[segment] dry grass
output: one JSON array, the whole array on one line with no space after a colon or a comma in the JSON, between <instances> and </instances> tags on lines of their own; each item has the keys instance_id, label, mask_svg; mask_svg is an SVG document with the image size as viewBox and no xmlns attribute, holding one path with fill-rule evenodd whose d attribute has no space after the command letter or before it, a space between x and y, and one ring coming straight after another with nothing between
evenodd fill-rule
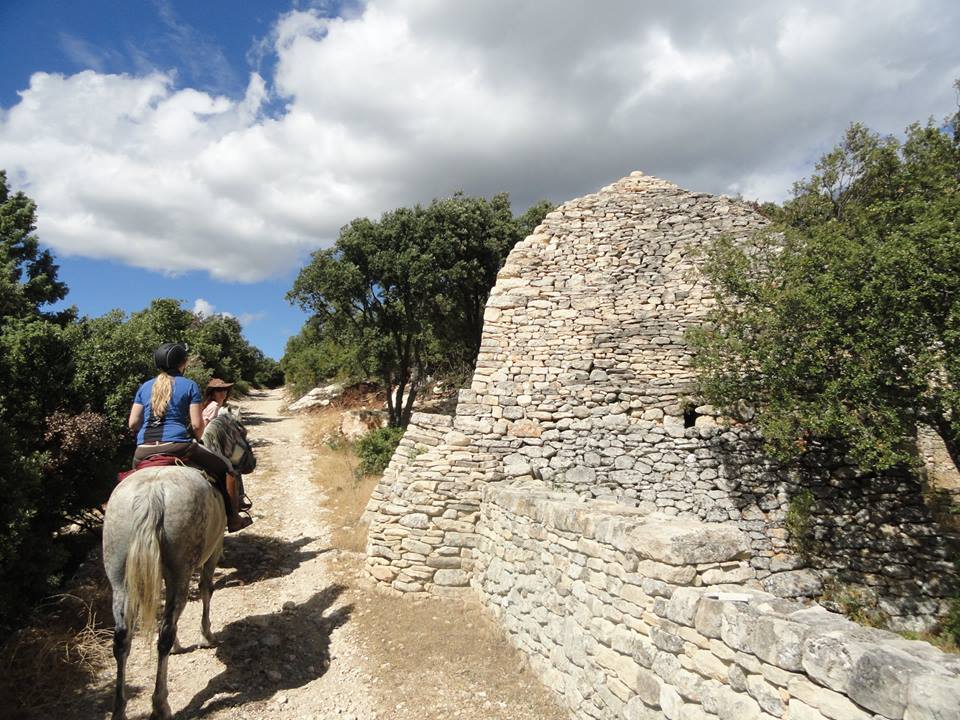
<instances>
[{"instance_id":1,"label":"dry grass","mask_svg":"<svg viewBox=\"0 0 960 720\"><path fill-rule=\"evenodd\" d=\"M83 701L83 691L112 661L111 630L103 626L104 598L110 595L101 582L90 582L75 589L76 594L64 594L51 597L33 613L28 624L9 639L0 650L0 708L19 718L51 718L66 705Z\"/></svg>"},{"instance_id":2,"label":"dry grass","mask_svg":"<svg viewBox=\"0 0 960 720\"><path fill-rule=\"evenodd\" d=\"M366 527L361 520L369 498L378 481L378 476L365 475L359 471L359 462L352 444L344 440L338 433L339 422L343 406L335 408L331 407L312 414L307 421L308 425L307 443L316 454L313 474L314 480L328 497L327 509L329 514L327 519L332 529L332 545L338 549L354 552L363 552L366 541Z\"/></svg>"}]
</instances>

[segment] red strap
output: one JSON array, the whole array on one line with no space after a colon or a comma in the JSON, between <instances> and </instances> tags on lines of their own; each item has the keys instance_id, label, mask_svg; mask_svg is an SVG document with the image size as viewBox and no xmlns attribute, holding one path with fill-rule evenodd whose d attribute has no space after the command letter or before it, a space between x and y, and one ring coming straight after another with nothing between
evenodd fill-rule
<instances>
[{"instance_id":1,"label":"red strap","mask_svg":"<svg viewBox=\"0 0 960 720\"><path fill-rule=\"evenodd\" d=\"M171 466L184 464L182 459L173 455L155 454L136 462L134 469L118 473L117 482L120 482L133 473L139 470L151 467Z\"/></svg>"}]
</instances>

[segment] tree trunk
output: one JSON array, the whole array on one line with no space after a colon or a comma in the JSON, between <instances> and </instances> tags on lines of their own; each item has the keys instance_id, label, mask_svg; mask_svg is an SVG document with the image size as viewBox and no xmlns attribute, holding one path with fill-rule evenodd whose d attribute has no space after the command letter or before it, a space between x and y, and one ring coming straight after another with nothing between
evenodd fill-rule
<instances>
[{"instance_id":1,"label":"tree trunk","mask_svg":"<svg viewBox=\"0 0 960 720\"><path fill-rule=\"evenodd\" d=\"M386 389L386 395L389 424L392 427L399 427L400 416L399 409L396 404L392 393L393 387L392 375L389 373L385 373L382 378Z\"/></svg>"},{"instance_id":2,"label":"tree trunk","mask_svg":"<svg viewBox=\"0 0 960 720\"><path fill-rule=\"evenodd\" d=\"M397 427L406 427L403 420L404 412L404 406L403 397L407 384L405 378L398 381L393 404L393 408L391 412L391 417L390 421L392 426Z\"/></svg>"},{"instance_id":3,"label":"tree trunk","mask_svg":"<svg viewBox=\"0 0 960 720\"><path fill-rule=\"evenodd\" d=\"M934 429L943 441L947 451L955 467L960 471L960 445L958 445L957 437L949 420L942 412L931 412L929 418Z\"/></svg>"},{"instance_id":4,"label":"tree trunk","mask_svg":"<svg viewBox=\"0 0 960 720\"><path fill-rule=\"evenodd\" d=\"M415 384L411 384L408 398L403 408L401 416L401 425L399 426L406 428L410 421L412 415L415 398L417 394L417 389Z\"/></svg>"}]
</instances>

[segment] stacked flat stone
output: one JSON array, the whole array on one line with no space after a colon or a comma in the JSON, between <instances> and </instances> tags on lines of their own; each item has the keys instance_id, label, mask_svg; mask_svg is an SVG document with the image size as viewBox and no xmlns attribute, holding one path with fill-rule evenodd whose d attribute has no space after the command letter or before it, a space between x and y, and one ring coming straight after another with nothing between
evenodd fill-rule
<instances>
[{"instance_id":1,"label":"stacked flat stone","mask_svg":"<svg viewBox=\"0 0 960 720\"><path fill-rule=\"evenodd\" d=\"M405 592L466 585L469 579L482 484L532 475L580 497L615 501L682 518L733 523L750 539L750 556L736 577L760 581L765 589L783 597L817 597L826 578L868 587L895 628L924 630L945 613L949 600L960 588L947 543L923 499L921 483L909 476L866 477L826 454L809 456L806 467L786 469L764 457L750 426L731 424L692 397L694 378L685 331L701 322L715 302L709 285L697 270L706 243L724 233L741 240L764 228L766 222L747 205L722 197L685 191L668 182L635 173L595 193L563 204L511 252L487 304L481 349L470 388L461 391L454 421L418 414L371 503L370 565L376 577ZM810 562L802 562L792 551L785 520L791 501L802 490L812 491Z\"/></svg>"},{"instance_id":2,"label":"stacked flat stone","mask_svg":"<svg viewBox=\"0 0 960 720\"><path fill-rule=\"evenodd\" d=\"M464 435L452 429L453 418L444 415L415 413L397 449L372 495L366 511L368 520L367 565L372 576L402 592L430 592L437 595L454 594L469 584L474 548L477 544L476 524L480 508L480 489L484 481L494 476L497 463L467 449L468 441Z\"/></svg>"},{"instance_id":3,"label":"stacked flat stone","mask_svg":"<svg viewBox=\"0 0 960 720\"><path fill-rule=\"evenodd\" d=\"M960 657L945 654L926 643L908 640L889 632L865 628L827 610L777 598L748 581L746 585L713 584L726 579L739 580L751 551L749 538L732 523L705 523L581 498L527 484L522 486L488 485L484 490L475 583L486 603L544 681L563 700L574 718L702 720L879 720L960 719Z\"/></svg>"}]
</instances>

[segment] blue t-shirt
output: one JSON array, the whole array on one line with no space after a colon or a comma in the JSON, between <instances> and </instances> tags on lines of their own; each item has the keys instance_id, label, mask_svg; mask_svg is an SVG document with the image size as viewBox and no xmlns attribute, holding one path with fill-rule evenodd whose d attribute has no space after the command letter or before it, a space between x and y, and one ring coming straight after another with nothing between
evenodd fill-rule
<instances>
[{"instance_id":1,"label":"blue t-shirt","mask_svg":"<svg viewBox=\"0 0 960 720\"><path fill-rule=\"evenodd\" d=\"M137 436L137 444L149 442L186 442L191 441L189 405L201 403L201 395L198 385L193 381L181 376L174 376L172 395L165 414L157 419L153 417L151 405L151 395L155 378L144 382L137 391L134 402L144 406L143 422Z\"/></svg>"}]
</instances>

